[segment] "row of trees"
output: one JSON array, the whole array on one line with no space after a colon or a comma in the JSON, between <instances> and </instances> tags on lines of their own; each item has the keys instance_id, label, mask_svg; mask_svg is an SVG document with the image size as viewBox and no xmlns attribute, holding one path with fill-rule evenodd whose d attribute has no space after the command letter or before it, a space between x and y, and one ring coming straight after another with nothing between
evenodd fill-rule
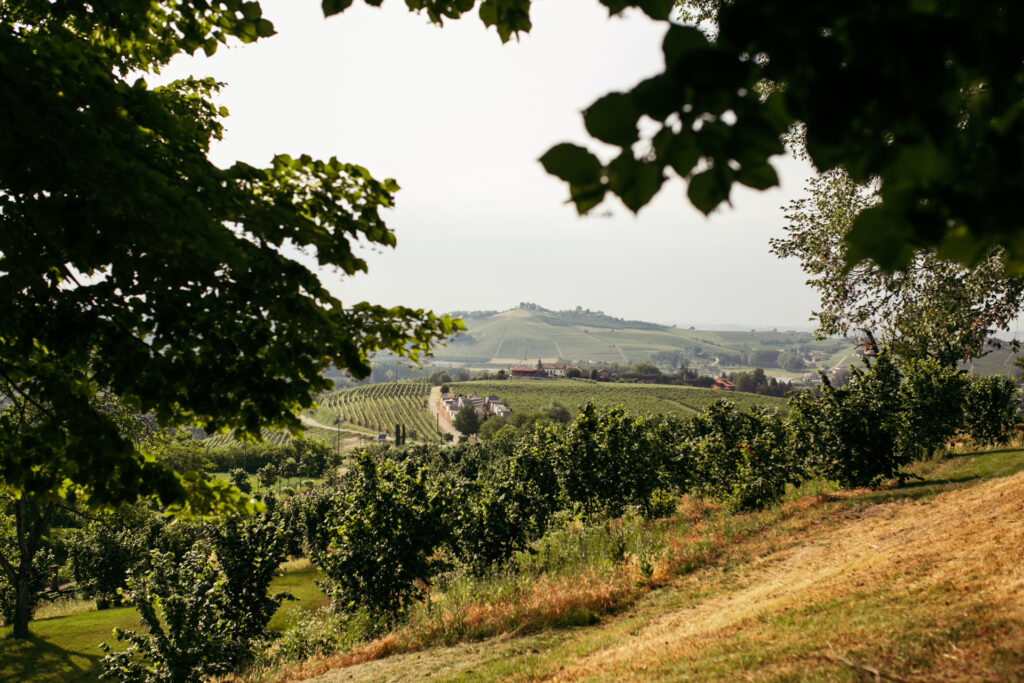
<instances>
[{"instance_id":1,"label":"row of trees","mask_svg":"<svg viewBox=\"0 0 1024 683\"><path fill-rule=\"evenodd\" d=\"M618 516L633 508L650 518L672 512L681 493L712 497L738 509L761 508L779 501L788 485L822 476L848 487L873 485L904 476L904 466L941 448L959 428L981 443L1005 441L1015 420L1018 397L1015 383L1001 376L973 380L934 361L899 361L884 353L869 367L855 370L843 389L830 386L792 397L787 417L762 407L743 412L722 401L688 420L629 415L623 408L601 410L586 404L575 419L538 425L528 431L482 442L380 449L358 456L352 470L334 482L278 504L269 494L265 512L211 522L171 521L153 504L127 507L83 526L68 550L81 591L108 605L125 599L144 615L148 630L117 634L135 647L119 652L109 651L104 663L111 677L138 680L193 680L237 669L269 636L265 625L284 597L267 595L270 580L284 555L307 555L319 566L338 611L367 613L380 629L394 623L439 572L455 568L478 575L493 570L546 534L558 512L568 510L592 520Z\"/></svg>"},{"instance_id":2,"label":"row of trees","mask_svg":"<svg viewBox=\"0 0 1024 683\"><path fill-rule=\"evenodd\" d=\"M893 478L902 480L906 464L930 455L961 428L980 444L1006 441L1016 418L1018 392L1013 381L998 376L972 380L933 361L898 362L885 353L868 368L855 370L844 389L833 388L827 381L819 392L806 392L792 399L787 417L761 407L743 413L727 402L718 402L690 420L631 416L621 408L600 410L589 404L565 426L548 424L512 438L449 447L419 446L385 451L377 458L367 455L336 490L325 489L298 502L318 500L308 519L327 519L327 534L305 539L320 546L308 548L329 579L330 589L341 609L366 610L387 621L395 618L440 568L453 563L475 573L487 571L544 534L555 512L570 509L591 518L618 516L631 506L652 517L672 510L680 493L709 496L740 509L765 507L778 501L788 486L812 477L826 477L846 487L874 486Z\"/></svg>"}]
</instances>

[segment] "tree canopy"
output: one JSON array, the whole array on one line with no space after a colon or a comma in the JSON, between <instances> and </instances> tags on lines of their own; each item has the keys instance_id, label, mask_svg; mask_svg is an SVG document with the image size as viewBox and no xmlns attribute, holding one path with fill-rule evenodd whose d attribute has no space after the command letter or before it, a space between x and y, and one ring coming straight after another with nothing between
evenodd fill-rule
<instances>
[{"instance_id":1,"label":"tree canopy","mask_svg":"<svg viewBox=\"0 0 1024 683\"><path fill-rule=\"evenodd\" d=\"M393 204L397 183L373 178L365 168L338 160L278 155L263 169L240 162L221 169L207 158L211 142L221 137L224 112L212 102L219 85L211 80L184 79L162 87L150 87L142 75L159 69L178 53L211 52L230 40L250 42L274 33L256 2L189 0L171 3L136 0L102 3L13 0L0 7L0 295L0 374L5 395L27 409L0 412L0 480L13 493L76 493L100 504L155 494L181 503L185 489L159 465L142 457L91 398L100 392L118 397L133 411L152 414L163 425L190 423L256 435L262 427L299 428L293 410L310 405L312 392L332 388L321 372L332 363L358 377L369 373L369 355L381 348L415 358L458 327L451 319L417 309L339 302L320 282L317 270L287 256L298 251L314 258L319 267L352 275L367 266L352 250L355 240L390 247L396 243L379 212Z\"/></svg>"},{"instance_id":2,"label":"tree canopy","mask_svg":"<svg viewBox=\"0 0 1024 683\"><path fill-rule=\"evenodd\" d=\"M779 182L768 159L784 150L780 139L797 121L805 128L807 154L820 172L843 167L857 184L878 180L880 202L859 213L850 231L848 258L852 264L870 258L887 270L908 266L919 248L936 249L939 257L973 265L986 259L994 246L1004 247L1009 265L1019 271L1024 265L1024 245L1017 194L1024 181L1020 160L1024 144L1024 47L1017 30L1024 22L1024 7L1020 3L898 0L814 4L757 0L696 0L688 3L689 18L718 18L713 40L691 26L670 25L663 44L666 69L625 92L611 93L594 102L583 114L588 133L621 150L608 164L583 147L565 143L552 148L541 159L548 171L569 183L570 197L581 214L595 208L610 192L635 212L648 203L672 171L687 180L689 200L705 214L727 201L735 182L762 190ZM630 4L606 2L613 9Z\"/></svg>"}]
</instances>

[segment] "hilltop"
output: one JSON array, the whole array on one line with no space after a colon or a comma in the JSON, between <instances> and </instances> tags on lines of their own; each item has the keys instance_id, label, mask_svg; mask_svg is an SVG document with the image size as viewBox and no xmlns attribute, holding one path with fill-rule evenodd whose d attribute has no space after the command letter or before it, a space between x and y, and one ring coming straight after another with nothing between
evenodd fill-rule
<instances>
[{"instance_id":1,"label":"hilltop","mask_svg":"<svg viewBox=\"0 0 1024 683\"><path fill-rule=\"evenodd\" d=\"M571 362L585 365L650 362L669 372L675 371L682 365L711 374L753 367L776 368L780 374L792 376L853 363L858 351L849 339L816 340L813 334L803 331L717 331L685 329L648 322L621 319L579 307L573 310L553 311L534 304L525 303L507 311L455 311L466 323L466 330L435 351L435 362L496 369L522 363L551 362ZM780 355L789 352L788 361ZM783 361L790 367L780 367Z\"/></svg>"}]
</instances>

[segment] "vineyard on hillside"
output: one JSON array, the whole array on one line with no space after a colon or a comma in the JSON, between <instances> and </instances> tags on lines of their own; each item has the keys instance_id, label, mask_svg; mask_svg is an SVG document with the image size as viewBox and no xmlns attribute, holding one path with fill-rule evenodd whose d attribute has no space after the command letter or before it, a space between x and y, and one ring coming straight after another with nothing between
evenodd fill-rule
<instances>
[{"instance_id":1,"label":"vineyard on hillside","mask_svg":"<svg viewBox=\"0 0 1024 683\"><path fill-rule=\"evenodd\" d=\"M361 429L366 432L393 434L396 424L402 424L410 440L434 440L436 425L428 406L430 384L420 381L375 384L322 394L318 400L319 408L311 415L324 425L336 425L351 428Z\"/></svg>"},{"instance_id":2,"label":"vineyard on hillside","mask_svg":"<svg viewBox=\"0 0 1024 683\"><path fill-rule=\"evenodd\" d=\"M261 430L261 437L264 444L275 446L279 446L287 443L293 438L289 432L272 431L265 428ZM215 434L207 438L202 440L202 444L209 448L219 448L234 445L237 441L233 434L229 432L221 434Z\"/></svg>"},{"instance_id":3,"label":"vineyard on hillside","mask_svg":"<svg viewBox=\"0 0 1024 683\"><path fill-rule=\"evenodd\" d=\"M661 385L602 383L578 379L544 381L530 380L476 381L451 383L452 391L459 394L497 395L512 411L532 413L554 402L561 403L575 415L579 407L589 401L600 407L624 406L629 412L636 414L662 414L688 418L717 400L730 400L743 410L758 404L776 408L781 412L786 412L788 402L784 399L739 392L726 392L694 387Z\"/></svg>"}]
</instances>

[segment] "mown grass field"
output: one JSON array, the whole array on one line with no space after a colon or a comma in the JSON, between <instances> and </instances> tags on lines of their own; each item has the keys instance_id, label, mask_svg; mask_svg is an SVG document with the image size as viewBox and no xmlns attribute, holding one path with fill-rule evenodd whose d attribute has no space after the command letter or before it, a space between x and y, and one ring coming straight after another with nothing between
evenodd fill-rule
<instances>
[{"instance_id":1,"label":"mown grass field","mask_svg":"<svg viewBox=\"0 0 1024 683\"><path fill-rule=\"evenodd\" d=\"M92 610L66 616L53 617L30 622L32 637L26 641L10 638L10 627L0 628L0 681L33 681L59 683L97 680L102 670L100 663L103 654L99 646L102 641L114 646L116 642L112 633L114 628L139 629L139 616L133 608L125 607L100 611ZM327 598L316 585L316 569L302 560L284 565L285 573L273 581L271 592L288 591L296 597L297 601L285 601L269 624L271 629L280 631L295 623L305 611L315 609L327 603Z\"/></svg>"},{"instance_id":2,"label":"mown grass field","mask_svg":"<svg viewBox=\"0 0 1024 683\"><path fill-rule=\"evenodd\" d=\"M481 396L496 395L515 412L535 412L554 402L561 403L575 414L582 405L589 401L600 407L624 406L629 411L636 414L662 414L683 417L692 416L717 400L731 400L744 410L759 404L785 411L787 403L784 399L737 392L725 392L702 388L661 385L626 384L564 379L560 380L512 380L457 382L450 385L452 392L463 395L475 392Z\"/></svg>"},{"instance_id":3,"label":"mown grass field","mask_svg":"<svg viewBox=\"0 0 1024 683\"><path fill-rule=\"evenodd\" d=\"M911 467L923 480L896 489L840 491L817 481L794 490L781 507L740 515L685 499L674 517L641 525L646 540L640 551L652 566L646 573L630 552L623 563L611 565L600 552L592 565L574 563L514 585L502 579L436 598L429 611L416 612L414 622L365 646L280 671L276 680L293 680L319 674L318 681L423 680L611 681L630 680L1024 680L1024 525L1024 450L1008 449L956 454ZM559 556L568 556L575 531L569 527Z\"/></svg>"}]
</instances>

